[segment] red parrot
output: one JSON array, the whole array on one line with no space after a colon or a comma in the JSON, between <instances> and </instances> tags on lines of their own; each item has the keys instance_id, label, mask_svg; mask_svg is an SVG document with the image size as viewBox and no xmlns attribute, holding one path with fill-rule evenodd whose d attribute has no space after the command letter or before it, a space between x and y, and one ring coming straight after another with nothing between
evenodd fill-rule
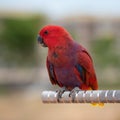
<instances>
[{"instance_id":1,"label":"red parrot","mask_svg":"<svg viewBox=\"0 0 120 120\"><path fill-rule=\"evenodd\" d=\"M93 90L97 90L98 88L97 80L95 72L93 65L93 62L91 57L87 50L81 45L74 41L70 34L66 31L63 27L54 25L47 25L40 30L38 37L38 41L42 46L47 47L48 47L48 53L46 63L50 80L53 85L56 84L61 87L65 87L66 89L71 91L72 90L76 87L77 87L82 90L88 90L92 89Z\"/></svg>"}]
</instances>

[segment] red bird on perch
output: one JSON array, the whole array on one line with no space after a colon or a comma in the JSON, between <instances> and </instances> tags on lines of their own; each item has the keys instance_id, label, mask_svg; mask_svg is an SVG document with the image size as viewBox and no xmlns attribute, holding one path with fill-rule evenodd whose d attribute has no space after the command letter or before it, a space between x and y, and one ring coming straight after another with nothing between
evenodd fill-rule
<instances>
[{"instance_id":1,"label":"red bird on perch","mask_svg":"<svg viewBox=\"0 0 120 120\"><path fill-rule=\"evenodd\" d=\"M61 88L62 93L66 89L72 91L72 92L78 90L75 88L78 88L82 90L97 90L98 88L97 80L95 72L93 65L93 62L91 57L87 50L82 46L74 41L70 34L62 27L60 26L51 25L47 25L40 30L38 37L38 42L44 47L48 47L48 53L46 62L50 80L52 84L56 84L63 88L65 88L62 90Z\"/></svg>"}]
</instances>

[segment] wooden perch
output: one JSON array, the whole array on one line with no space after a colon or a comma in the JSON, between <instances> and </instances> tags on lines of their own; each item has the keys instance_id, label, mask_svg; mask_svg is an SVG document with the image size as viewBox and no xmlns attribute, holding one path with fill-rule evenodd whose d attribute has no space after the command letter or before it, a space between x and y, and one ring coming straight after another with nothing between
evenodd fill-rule
<instances>
[{"instance_id":1,"label":"wooden perch","mask_svg":"<svg viewBox=\"0 0 120 120\"><path fill-rule=\"evenodd\" d=\"M70 96L69 97L70 91L66 91L63 93L61 98L58 98L58 93L55 91L43 91L42 94L42 99L43 103L120 103L120 90L91 90L87 91L80 91L74 95Z\"/></svg>"}]
</instances>

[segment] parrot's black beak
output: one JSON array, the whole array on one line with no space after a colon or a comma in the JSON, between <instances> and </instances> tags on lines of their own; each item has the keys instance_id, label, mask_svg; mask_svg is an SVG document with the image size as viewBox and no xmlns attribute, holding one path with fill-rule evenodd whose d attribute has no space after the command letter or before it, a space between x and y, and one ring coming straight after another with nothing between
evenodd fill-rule
<instances>
[{"instance_id":1,"label":"parrot's black beak","mask_svg":"<svg viewBox=\"0 0 120 120\"><path fill-rule=\"evenodd\" d=\"M47 47L47 46L44 42L43 38L42 38L39 34L37 38L39 44L40 43L43 47Z\"/></svg>"}]
</instances>

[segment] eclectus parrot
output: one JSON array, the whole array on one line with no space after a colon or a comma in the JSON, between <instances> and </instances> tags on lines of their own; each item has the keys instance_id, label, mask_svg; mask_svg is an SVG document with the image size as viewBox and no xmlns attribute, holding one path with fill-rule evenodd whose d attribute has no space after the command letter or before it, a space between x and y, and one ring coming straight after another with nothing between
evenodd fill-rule
<instances>
[{"instance_id":1,"label":"eclectus parrot","mask_svg":"<svg viewBox=\"0 0 120 120\"><path fill-rule=\"evenodd\" d=\"M67 30L60 26L54 25L47 25L41 29L38 35L38 42L44 47L48 47L48 53L46 61L46 64L50 80L53 85L57 85L56 84L61 87L71 91L75 88L78 88L82 90L96 90L98 89L98 85L94 67L93 65L93 61L90 55L86 49L81 45L74 41L70 34L67 31Z\"/></svg>"}]
</instances>

